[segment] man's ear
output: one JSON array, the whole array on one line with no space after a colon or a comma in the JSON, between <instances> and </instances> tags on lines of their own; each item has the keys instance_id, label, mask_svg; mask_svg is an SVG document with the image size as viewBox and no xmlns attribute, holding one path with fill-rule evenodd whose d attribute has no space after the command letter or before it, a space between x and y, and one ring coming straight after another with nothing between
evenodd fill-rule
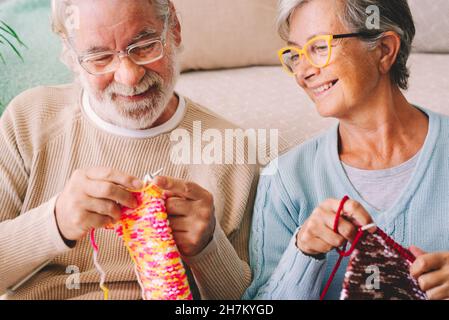
<instances>
[{"instance_id":1,"label":"man's ear","mask_svg":"<svg viewBox=\"0 0 449 320\"><path fill-rule=\"evenodd\" d=\"M179 21L177 12L174 6L173 2L170 1L170 11L172 19L171 23L170 23L172 30L173 34L173 38L176 47L180 47L182 42L182 35L180 21Z\"/></svg>"},{"instance_id":2,"label":"man's ear","mask_svg":"<svg viewBox=\"0 0 449 320\"><path fill-rule=\"evenodd\" d=\"M63 39L62 42L62 51L60 57L60 61L65 65L69 68L68 69L76 74L79 73L79 65L77 62L77 58L74 53L72 49L67 44L65 39Z\"/></svg>"},{"instance_id":3,"label":"man's ear","mask_svg":"<svg viewBox=\"0 0 449 320\"><path fill-rule=\"evenodd\" d=\"M381 54L379 66L380 71L383 75L389 73L392 67L396 61L401 47L401 38L396 32L390 31L385 32L380 40L380 46Z\"/></svg>"}]
</instances>

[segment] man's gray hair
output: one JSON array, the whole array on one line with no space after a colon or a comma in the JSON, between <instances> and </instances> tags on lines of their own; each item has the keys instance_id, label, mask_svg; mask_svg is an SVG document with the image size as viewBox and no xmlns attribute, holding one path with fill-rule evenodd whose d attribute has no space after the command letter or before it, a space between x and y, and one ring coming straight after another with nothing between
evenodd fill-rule
<instances>
[{"instance_id":1,"label":"man's gray hair","mask_svg":"<svg viewBox=\"0 0 449 320\"><path fill-rule=\"evenodd\" d=\"M362 33L361 39L367 43L368 47L372 49L377 46L378 40L382 38L382 33L389 31L395 31L401 38L401 47L396 61L392 67L390 74L392 82L400 88L404 90L408 88L408 81L410 74L407 66L407 62L412 48L412 44L416 31L412 15L407 0L333 0L336 1L342 1L344 9L338 14L341 21L353 32ZM278 31L280 35L284 40L288 40L290 28L290 19L295 10L303 4L314 0L279 0L278 11ZM380 12L378 29L370 29L367 23L369 16L367 10L370 6L374 6L378 8Z\"/></svg>"},{"instance_id":2,"label":"man's gray hair","mask_svg":"<svg viewBox=\"0 0 449 320\"><path fill-rule=\"evenodd\" d=\"M52 28L55 33L64 38L67 38L69 35L69 31L67 27L72 23L73 23L72 18L73 12L71 8L73 4L73 0L52 0ZM168 18L170 11L170 0L147 0L154 6L157 17L162 20Z\"/></svg>"}]
</instances>

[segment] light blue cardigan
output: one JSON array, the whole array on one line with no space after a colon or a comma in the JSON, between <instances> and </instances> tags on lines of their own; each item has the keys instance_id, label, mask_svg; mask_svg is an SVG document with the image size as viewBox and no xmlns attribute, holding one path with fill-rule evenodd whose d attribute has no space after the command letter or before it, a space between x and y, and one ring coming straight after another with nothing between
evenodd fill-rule
<instances>
[{"instance_id":1,"label":"light blue cardigan","mask_svg":"<svg viewBox=\"0 0 449 320\"><path fill-rule=\"evenodd\" d=\"M246 299L318 299L338 256L335 251L328 253L325 260L318 260L304 255L295 247L295 236L297 231L318 204L329 197L339 199L346 195L361 203L374 219L378 226L399 243L405 246L415 245L429 252L449 251L449 118L421 108L429 117L429 131L419 159L411 180L393 206L387 211L379 213L361 198L348 179L340 162L338 152L338 124L324 134L296 148L278 159L278 172L271 176L262 176L258 188L250 239L250 261L254 280L242 298ZM327 295L326 299L339 299L340 292L347 263L347 257L337 273Z\"/></svg>"}]
</instances>

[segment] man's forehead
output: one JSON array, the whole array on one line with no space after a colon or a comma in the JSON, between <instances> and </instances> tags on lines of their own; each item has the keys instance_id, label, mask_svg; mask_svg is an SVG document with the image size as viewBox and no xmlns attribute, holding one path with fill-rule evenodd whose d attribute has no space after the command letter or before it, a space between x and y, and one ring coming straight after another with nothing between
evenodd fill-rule
<instances>
[{"instance_id":1,"label":"man's forehead","mask_svg":"<svg viewBox=\"0 0 449 320\"><path fill-rule=\"evenodd\" d=\"M75 6L79 8L99 8L103 10L108 8L112 9L117 8L121 5L120 9L127 7L135 6L136 8L140 8L144 10L149 7L153 8L153 1L149 0L70 0L70 5Z\"/></svg>"},{"instance_id":2,"label":"man's forehead","mask_svg":"<svg viewBox=\"0 0 449 320\"><path fill-rule=\"evenodd\" d=\"M78 0L83 4L80 7L80 22L79 27L73 34L73 40L80 46L83 51L94 49L93 51L100 51L100 49L116 50L120 50L143 37L160 34L163 28L163 21L157 18L149 1L144 1L147 5L139 8L129 2L119 4L116 8L112 8L108 3L111 0L103 1L92 1L97 5L87 5L82 0Z\"/></svg>"},{"instance_id":3,"label":"man's forehead","mask_svg":"<svg viewBox=\"0 0 449 320\"><path fill-rule=\"evenodd\" d=\"M79 13L79 29L103 29L111 32L120 29L129 28L139 22L144 22L156 26L159 19L157 17L153 6L149 0L97 0L95 1L77 0L74 5L78 7L76 11Z\"/></svg>"}]
</instances>

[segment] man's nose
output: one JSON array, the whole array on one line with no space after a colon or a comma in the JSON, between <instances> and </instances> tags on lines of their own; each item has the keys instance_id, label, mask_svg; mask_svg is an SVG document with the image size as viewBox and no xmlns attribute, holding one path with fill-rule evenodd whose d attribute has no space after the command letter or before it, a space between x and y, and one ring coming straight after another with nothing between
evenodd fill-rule
<instances>
[{"instance_id":1,"label":"man's nose","mask_svg":"<svg viewBox=\"0 0 449 320\"><path fill-rule=\"evenodd\" d=\"M114 77L116 81L122 84L130 87L134 87L138 85L141 81L145 75L146 71L144 67L138 65L131 60L127 57L121 59L120 67L115 73Z\"/></svg>"}]
</instances>

